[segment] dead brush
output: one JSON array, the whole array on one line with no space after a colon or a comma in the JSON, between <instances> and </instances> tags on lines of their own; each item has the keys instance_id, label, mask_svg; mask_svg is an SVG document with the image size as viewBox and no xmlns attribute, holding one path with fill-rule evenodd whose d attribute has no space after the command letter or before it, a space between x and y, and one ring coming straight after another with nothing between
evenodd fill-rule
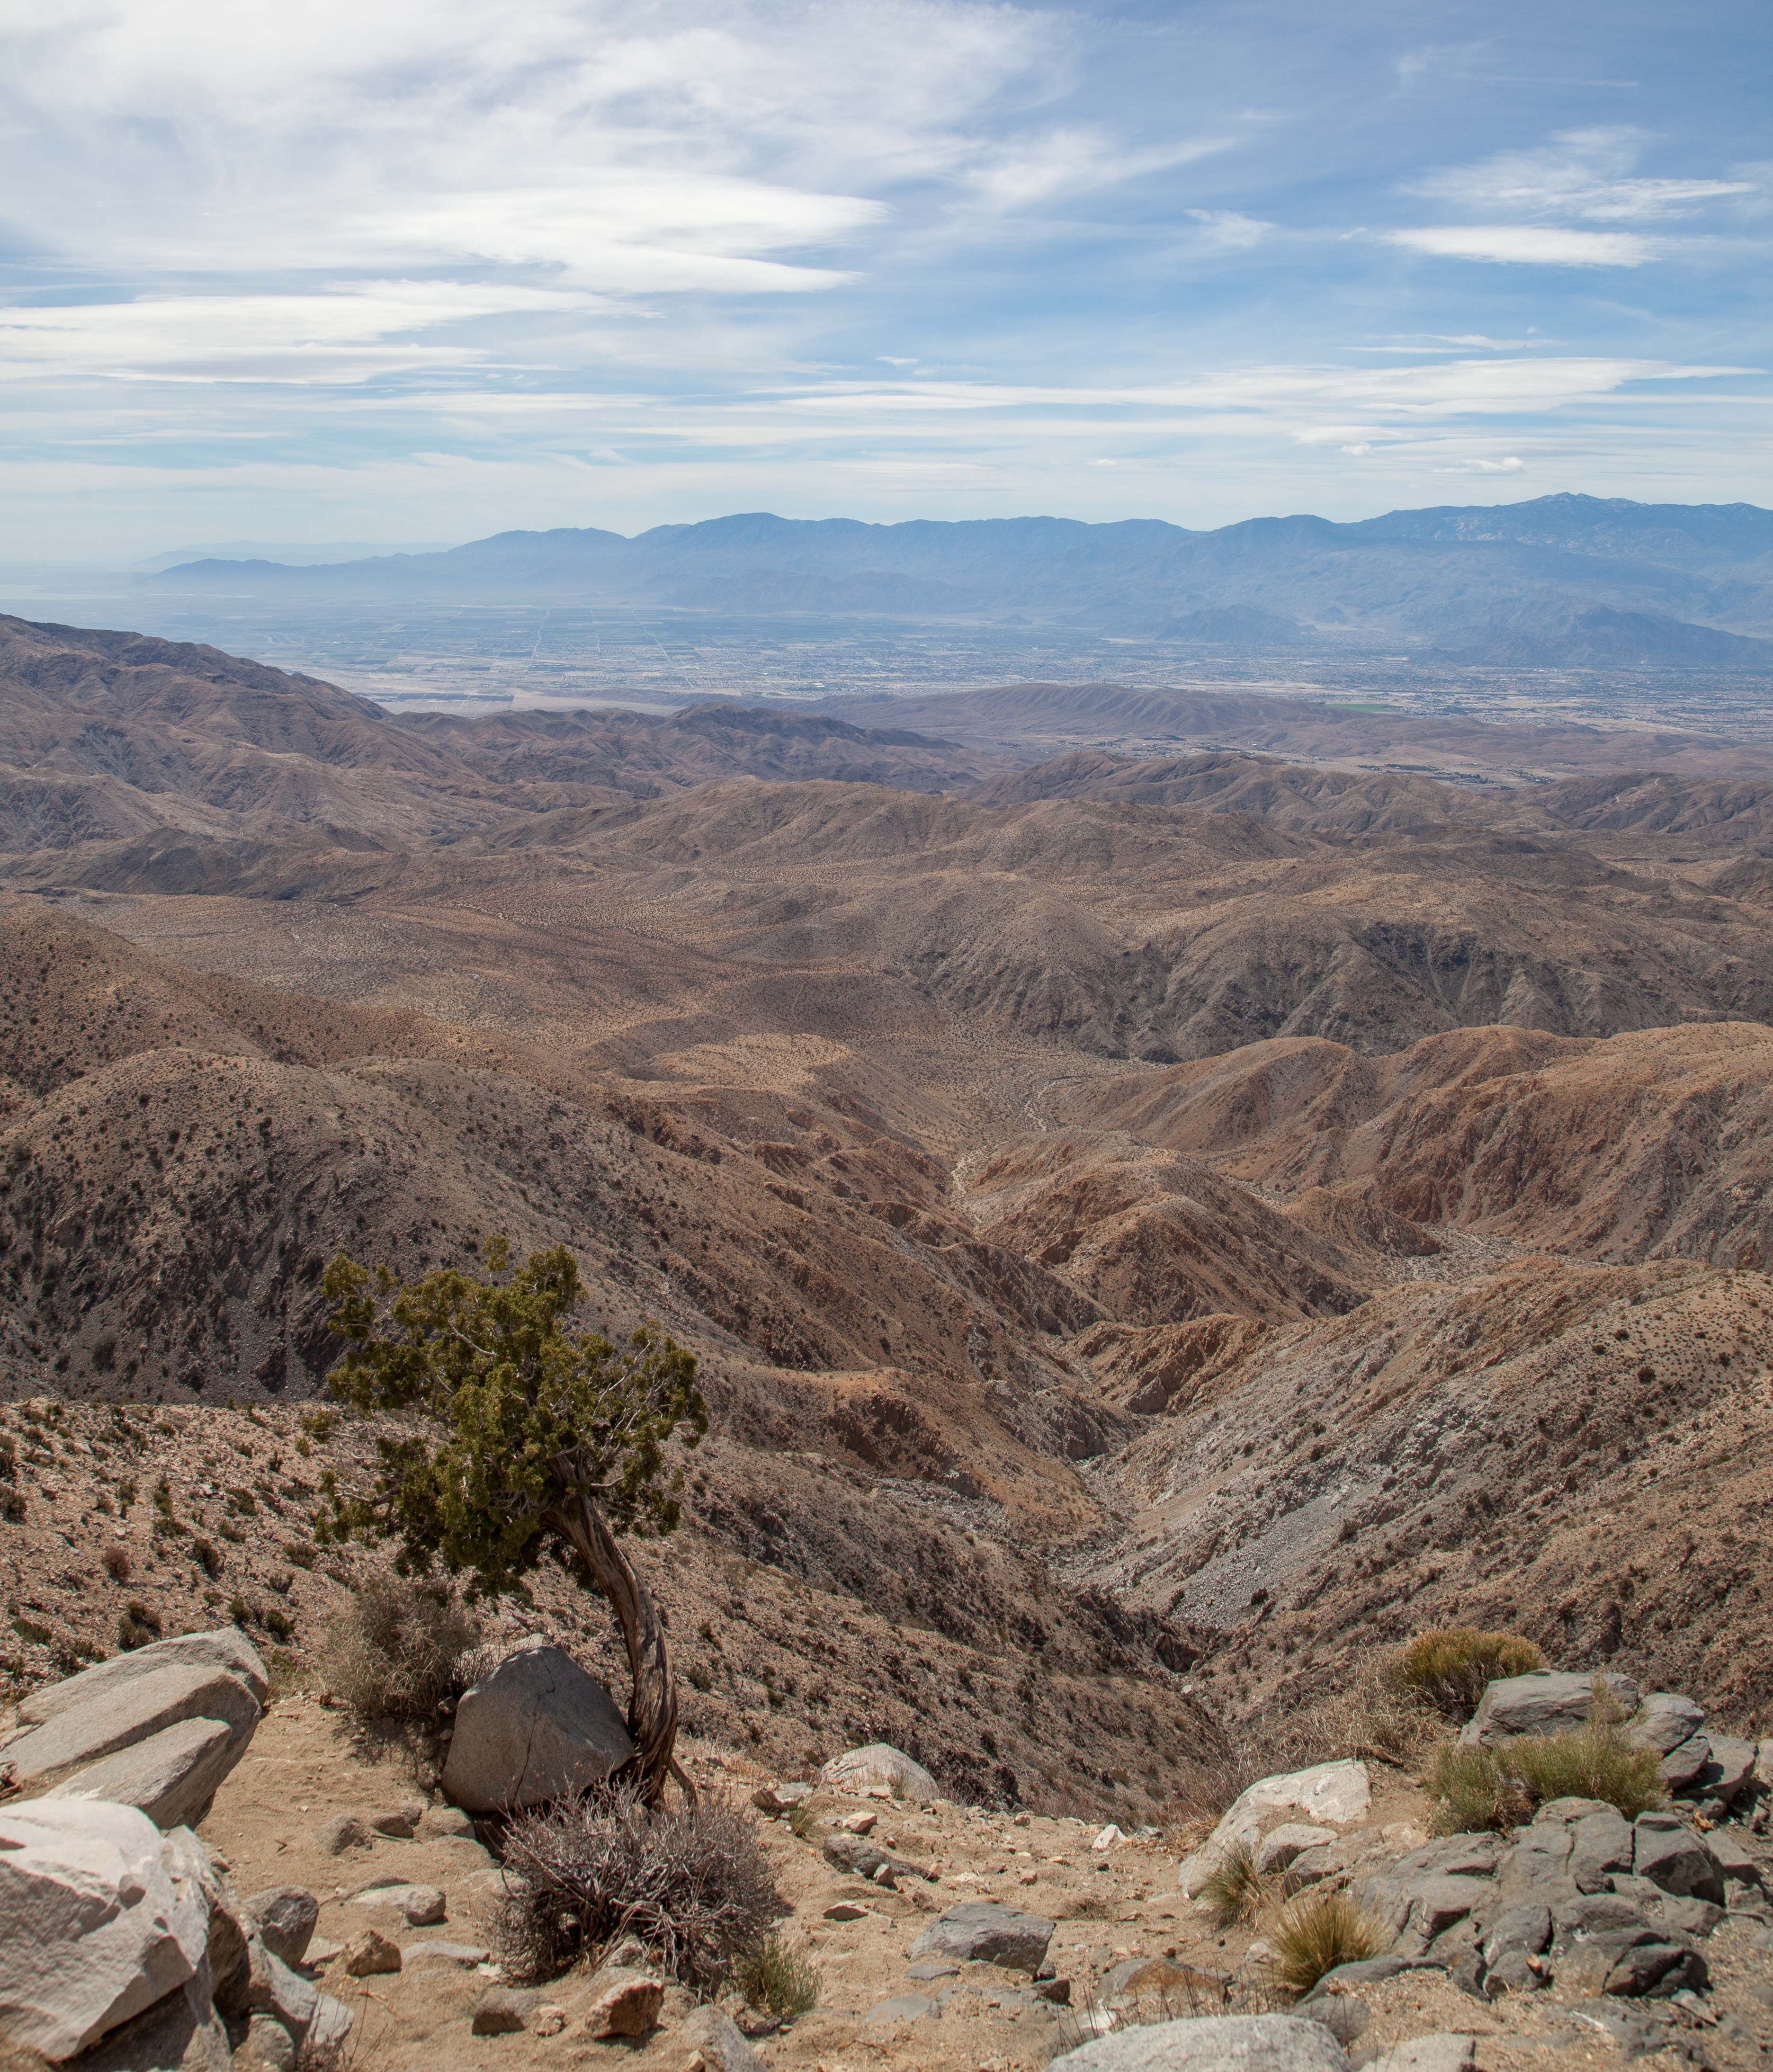
<instances>
[{"instance_id":1,"label":"dead brush","mask_svg":"<svg viewBox=\"0 0 1773 2072\"><path fill-rule=\"evenodd\" d=\"M1298 1997L1309 1992L1328 1972L1343 1964L1378 1955L1391 1938L1385 1922L1361 1908L1348 1892L1318 1889L1298 1895L1282 1908L1266 1934L1272 1952L1265 1968L1276 1987Z\"/></svg>"},{"instance_id":2,"label":"dead brush","mask_svg":"<svg viewBox=\"0 0 1773 2072\"><path fill-rule=\"evenodd\" d=\"M508 1888L497 1914L495 1932L501 1961L515 1978L533 1981L557 1976L585 1952L631 1934L648 1946L664 1969L697 1990L714 1986L739 1953L759 1942L784 1910L751 1817L729 1799L712 1796L649 1813L635 1786L622 1786L601 1793L579 1794L516 1816L506 1830L503 1850Z\"/></svg>"},{"instance_id":3,"label":"dead brush","mask_svg":"<svg viewBox=\"0 0 1773 2072\"><path fill-rule=\"evenodd\" d=\"M1209 1909L1215 1926L1222 1930L1256 1922L1273 1897L1274 1887L1270 1879L1259 1869L1254 1852L1246 1842L1235 1843L1199 1886L1198 1896Z\"/></svg>"},{"instance_id":4,"label":"dead brush","mask_svg":"<svg viewBox=\"0 0 1773 2072\"><path fill-rule=\"evenodd\" d=\"M479 1622L446 1585L415 1582L385 1573L367 1580L348 1608L329 1621L318 1651L318 1665L333 1693L365 1717L430 1717L440 1701L464 1688L463 1674L471 1675L479 1634Z\"/></svg>"}]
</instances>

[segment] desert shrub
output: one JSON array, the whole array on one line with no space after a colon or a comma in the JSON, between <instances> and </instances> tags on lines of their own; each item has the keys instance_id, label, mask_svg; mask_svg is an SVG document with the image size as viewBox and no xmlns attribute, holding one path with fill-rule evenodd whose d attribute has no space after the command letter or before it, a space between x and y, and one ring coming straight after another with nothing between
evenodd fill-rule
<instances>
[{"instance_id":1,"label":"desert shrub","mask_svg":"<svg viewBox=\"0 0 1773 2072\"><path fill-rule=\"evenodd\" d=\"M0 1517L10 1523L22 1523L27 1516L28 1507L26 1498L14 1487L6 1486L0 1488Z\"/></svg>"},{"instance_id":2,"label":"desert shrub","mask_svg":"<svg viewBox=\"0 0 1773 2072\"><path fill-rule=\"evenodd\" d=\"M127 1652L148 1645L161 1638L162 1623L158 1615L139 1601L130 1601L118 1624L117 1636L119 1647Z\"/></svg>"},{"instance_id":3,"label":"desert shrub","mask_svg":"<svg viewBox=\"0 0 1773 2072\"><path fill-rule=\"evenodd\" d=\"M1273 1952L1267 1967L1277 1986L1300 1996L1310 1992L1327 1973L1341 1965L1371 1958L1384 1948L1391 1936L1384 1922L1362 1910L1349 1893L1316 1889L1292 1900L1277 1918L1267 1938Z\"/></svg>"},{"instance_id":4,"label":"desert shrub","mask_svg":"<svg viewBox=\"0 0 1773 2072\"><path fill-rule=\"evenodd\" d=\"M287 1640L294 1634L294 1622L279 1607L270 1606L265 1609L261 1615L260 1622L263 1628L278 1639Z\"/></svg>"},{"instance_id":5,"label":"desert shrub","mask_svg":"<svg viewBox=\"0 0 1773 2072\"><path fill-rule=\"evenodd\" d=\"M1429 1630L1417 1636L1401 1651L1391 1666L1391 1678L1398 1686L1414 1692L1445 1716L1461 1720L1471 1716L1490 1680L1529 1673L1545 1667L1545 1656L1534 1643L1520 1636L1467 1628Z\"/></svg>"},{"instance_id":6,"label":"desert shrub","mask_svg":"<svg viewBox=\"0 0 1773 2072\"><path fill-rule=\"evenodd\" d=\"M737 1955L755 1944L783 1910L753 1819L730 1801L711 1797L649 1812L635 1786L620 1786L597 1795L574 1795L516 1817L504 1837L504 1864L518 1877L501 1906L496 1928L501 1960L515 1977L532 1980L558 1975L587 1949L606 1945L619 1934L640 1937L665 1969L693 1988L706 1988L720 1978Z\"/></svg>"},{"instance_id":7,"label":"desert shrub","mask_svg":"<svg viewBox=\"0 0 1773 2072\"><path fill-rule=\"evenodd\" d=\"M1430 1777L1430 1788L1438 1802L1434 1823L1443 1833L1507 1830L1529 1818L1536 1805L1564 1796L1584 1797L1612 1804L1628 1819L1666 1803L1657 1752L1629 1746L1602 1725L1592 1725L1566 1735L1512 1738L1489 1746L1451 1747L1442 1751Z\"/></svg>"},{"instance_id":8,"label":"desert shrub","mask_svg":"<svg viewBox=\"0 0 1773 2072\"><path fill-rule=\"evenodd\" d=\"M788 1944L778 1933L770 1932L742 1947L732 1963L728 1980L751 2006L784 2019L808 2013L817 2003L822 1988L822 1976L803 1951Z\"/></svg>"},{"instance_id":9,"label":"desert shrub","mask_svg":"<svg viewBox=\"0 0 1773 2072\"><path fill-rule=\"evenodd\" d=\"M192 1550L194 1556L207 1574L212 1577L218 1573L222 1565L222 1556L214 1544L205 1537L197 1536L193 1538Z\"/></svg>"},{"instance_id":10,"label":"desert shrub","mask_svg":"<svg viewBox=\"0 0 1773 2072\"><path fill-rule=\"evenodd\" d=\"M1246 1843L1234 1844L1220 1864L1200 1885L1199 1896L1210 1909L1216 1926L1222 1929L1256 1920L1269 1896L1268 1881L1258 1869L1253 1851Z\"/></svg>"},{"instance_id":11,"label":"desert shrub","mask_svg":"<svg viewBox=\"0 0 1773 2072\"><path fill-rule=\"evenodd\" d=\"M105 1572L113 1581L121 1583L128 1581L132 1572L130 1559L127 1548L118 1543L111 1543L105 1547L101 1556L101 1564Z\"/></svg>"},{"instance_id":12,"label":"desert shrub","mask_svg":"<svg viewBox=\"0 0 1773 2072\"><path fill-rule=\"evenodd\" d=\"M479 1638L479 1622L447 1587L381 1575L361 1585L352 1605L327 1623L318 1653L318 1665L335 1695L366 1716L422 1716L432 1714L439 1701L466 1686L458 1675L458 1665Z\"/></svg>"}]
</instances>

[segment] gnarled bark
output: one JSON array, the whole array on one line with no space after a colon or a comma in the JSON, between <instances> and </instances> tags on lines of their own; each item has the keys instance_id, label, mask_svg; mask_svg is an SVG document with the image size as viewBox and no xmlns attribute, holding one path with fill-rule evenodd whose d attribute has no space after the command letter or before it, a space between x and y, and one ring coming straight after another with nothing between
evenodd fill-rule
<instances>
[{"instance_id":1,"label":"gnarled bark","mask_svg":"<svg viewBox=\"0 0 1773 2072\"><path fill-rule=\"evenodd\" d=\"M663 1797L667 1775L676 1774L693 1799L695 1794L673 1757L678 1715L677 1699L664 1627L649 1593L595 1506L583 1492L574 1492L557 1513L559 1529L578 1552L615 1612L627 1648L633 1686L627 1723L637 1750L625 1770L641 1783L646 1804L656 1805Z\"/></svg>"}]
</instances>

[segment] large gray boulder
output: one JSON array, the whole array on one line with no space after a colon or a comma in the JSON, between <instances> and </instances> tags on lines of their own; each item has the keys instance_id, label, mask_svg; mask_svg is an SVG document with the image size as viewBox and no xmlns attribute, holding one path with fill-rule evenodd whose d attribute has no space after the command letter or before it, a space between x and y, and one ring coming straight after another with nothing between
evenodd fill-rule
<instances>
[{"instance_id":1,"label":"large gray boulder","mask_svg":"<svg viewBox=\"0 0 1773 2072\"><path fill-rule=\"evenodd\" d=\"M231 1731L231 1754L243 1754L261 1715L261 1706L246 1683L230 1671L205 1663L170 1661L146 1674L97 1687L6 1746L5 1758L23 1790L134 1745L183 1721L198 1719L224 1722Z\"/></svg>"},{"instance_id":2,"label":"large gray boulder","mask_svg":"<svg viewBox=\"0 0 1773 2072\"><path fill-rule=\"evenodd\" d=\"M636 1746L609 1693L561 1648L539 1643L520 1649L467 1692L459 1703L442 1788L452 1803L472 1812L509 1811L533 1806L599 1782L633 1756Z\"/></svg>"},{"instance_id":3,"label":"large gray boulder","mask_svg":"<svg viewBox=\"0 0 1773 2072\"><path fill-rule=\"evenodd\" d=\"M105 1801L138 1807L162 1830L196 1826L207 1814L216 1791L244 1751L233 1726L224 1720L201 1717L183 1720L64 1779L44 1796Z\"/></svg>"},{"instance_id":4,"label":"large gray boulder","mask_svg":"<svg viewBox=\"0 0 1773 2072\"><path fill-rule=\"evenodd\" d=\"M1723 1871L1702 1839L1672 1815L1652 1812L1640 1815L1635 1824L1634 1874L1648 1880L1664 1892L1678 1896L1693 1896L1721 1905L1726 1897Z\"/></svg>"},{"instance_id":5,"label":"large gray boulder","mask_svg":"<svg viewBox=\"0 0 1773 2072\"><path fill-rule=\"evenodd\" d=\"M193 1982L207 2005L211 1870L200 1844L184 1829L164 1836L136 1808L105 1803L47 1799L0 1808L0 2004L6 2039L57 2062L71 2057Z\"/></svg>"},{"instance_id":6,"label":"large gray boulder","mask_svg":"<svg viewBox=\"0 0 1773 2072\"><path fill-rule=\"evenodd\" d=\"M1281 2014L1187 2019L1125 2030L1095 2040L1054 2061L1049 2072L1348 2072L1349 2060L1328 2028L1317 2021Z\"/></svg>"},{"instance_id":7,"label":"large gray boulder","mask_svg":"<svg viewBox=\"0 0 1773 2072\"><path fill-rule=\"evenodd\" d=\"M1459 1738L1462 1745L1486 1744L1509 1737L1551 1735L1580 1728L1588 1721L1594 1701L1594 1675L1547 1670L1491 1682ZM1640 1688L1634 1679L1615 1671L1600 1673L1614 1702L1628 1713L1636 1711Z\"/></svg>"},{"instance_id":8,"label":"large gray boulder","mask_svg":"<svg viewBox=\"0 0 1773 2072\"><path fill-rule=\"evenodd\" d=\"M231 1626L210 1631L170 1638L93 1665L72 1676L34 1691L19 1704L18 1720L23 1727L43 1725L72 1706L82 1705L123 1685L171 1666L220 1669L245 1684L256 1700L262 1705L269 1691L267 1673L259 1653L238 1630Z\"/></svg>"},{"instance_id":9,"label":"large gray boulder","mask_svg":"<svg viewBox=\"0 0 1773 2072\"><path fill-rule=\"evenodd\" d=\"M1184 1896L1191 1897L1240 1845L1255 1853L1261 1840L1264 1817L1280 1811L1301 1811L1310 1823L1347 1827L1364 1819L1371 1803L1370 1779L1363 1762L1345 1759L1263 1778L1246 1788L1228 1810L1204 1844L1179 1867L1179 1882Z\"/></svg>"},{"instance_id":10,"label":"large gray boulder","mask_svg":"<svg viewBox=\"0 0 1773 2072\"><path fill-rule=\"evenodd\" d=\"M821 1781L832 1789L857 1792L882 1786L890 1790L895 1798L923 1803L932 1803L940 1794L936 1782L928 1771L898 1749L886 1744L874 1744L847 1750L829 1761L821 1769Z\"/></svg>"},{"instance_id":11,"label":"large gray boulder","mask_svg":"<svg viewBox=\"0 0 1773 2072\"><path fill-rule=\"evenodd\" d=\"M925 1928L910 1947L911 1960L942 1957L960 1962L981 1961L1035 1973L1043 1961L1054 1930L1054 1922L1027 1912L991 1902L966 1902L949 1910Z\"/></svg>"}]
</instances>

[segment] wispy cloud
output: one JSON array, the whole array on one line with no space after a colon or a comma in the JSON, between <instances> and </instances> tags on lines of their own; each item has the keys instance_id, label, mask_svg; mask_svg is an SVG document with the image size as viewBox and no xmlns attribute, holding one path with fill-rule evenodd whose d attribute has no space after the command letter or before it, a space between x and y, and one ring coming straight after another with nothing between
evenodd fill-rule
<instances>
[{"instance_id":1,"label":"wispy cloud","mask_svg":"<svg viewBox=\"0 0 1773 2072\"><path fill-rule=\"evenodd\" d=\"M1493 263L1567 267L1639 267L1658 255L1657 241L1634 233L1594 232L1535 225L1483 224L1431 226L1401 228L1382 233L1385 241L1433 255Z\"/></svg>"},{"instance_id":2,"label":"wispy cloud","mask_svg":"<svg viewBox=\"0 0 1773 2072\"><path fill-rule=\"evenodd\" d=\"M1439 171L1406 185L1405 191L1455 204L1475 212L1604 222L1660 222L1689 216L1701 205L1752 192L1751 182L1701 178L1636 177L1631 172L1650 140L1638 129L1615 126L1563 131L1541 148L1499 153L1472 166Z\"/></svg>"}]
</instances>

